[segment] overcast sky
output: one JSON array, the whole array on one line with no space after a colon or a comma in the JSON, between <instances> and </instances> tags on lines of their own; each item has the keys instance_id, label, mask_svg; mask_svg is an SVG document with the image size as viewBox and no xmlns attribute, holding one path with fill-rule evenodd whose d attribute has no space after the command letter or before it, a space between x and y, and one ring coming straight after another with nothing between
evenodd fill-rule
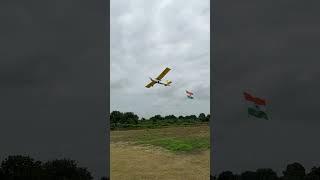
<instances>
[{"instance_id":1,"label":"overcast sky","mask_svg":"<svg viewBox=\"0 0 320 180\"><path fill-rule=\"evenodd\" d=\"M116 110L124 112L133 112L140 116L147 117L153 116L157 114L166 115L173 114L177 116L204 113L209 113L210 105L209 99L210 95L210 11L209 0L198 1L194 0L187 1L181 0L164 0L160 1L140 0L131 1L129 0L111 0L111 15L110 19L111 33L111 50L110 59L111 57L110 101L111 111ZM145 88L145 85L150 82L149 77L156 78L166 67L173 69L162 79L168 79L172 81L172 86L168 87L157 85L149 89ZM185 89L194 92L194 100L187 99Z\"/></svg>"},{"instance_id":2,"label":"overcast sky","mask_svg":"<svg viewBox=\"0 0 320 180\"><path fill-rule=\"evenodd\" d=\"M256 2L252 0L215 1L214 48L212 55L214 66L213 93L215 140L215 171L232 170L236 172L261 167L271 167L279 172L284 169L286 164L297 161L302 163L308 169L315 165L320 165L320 146L316 138L320 136L319 105L319 55L320 27L318 21L320 4L317 0L303 1L294 0L280 1L275 0ZM0 15L2 25L0 31L2 39L0 43L1 72L1 124L0 129L1 159L10 154L27 153L38 159L47 159L65 156L79 161L81 165L88 167L97 175L104 175L106 167L105 154L104 86L105 78L104 74L105 44L105 4L93 0L90 4L79 1L65 0L56 2L42 1L31 3L24 2L19 3L2 1ZM197 114L201 112L209 113L209 55L209 1L132 1L128 2L111 0L111 85L111 110L131 111L143 116L174 114L178 115ZM267 121L247 117L246 108L242 93L246 89L254 95L267 99L268 112L272 120ZM155 77L167 66L173 70L165 77L173 81L171 87L156 86L150 89L145 88L149 76ZM195 92L195 100L185 99L185 89Z\"/></svg>"},{"instance_id":3,"label":"overcast sky","mask_svg":"<svg viewBox=\"0 0 320 180\"><path fill-rule=\"evenodd\" d=\"M39 0L30 2L22 1L0 1L0 20L1 24L0 33L1 38L0 45L0 92L1 96L0 105L0 159L2 160L9 155L26 154L38 160L47 160L57 158L70 158L79 162L80 166L87 167L96 178L106 174L107 157L106 142L105 100L106 62L107 58L106 51L107 46L106 37L106 9L107 5L106 1L76 1L72 0L48 1Z\"/></svg>"},{"instance_id":4,"label":"overcast sky","mask_svg":"<svg viewBox=\"0 0 320 180\"><path fill-rule=\"evenodd\" d=\"M280 174L288 163L301 162L309 171L311 167L320 165L320 145L317 141L320 136L319 104L320 94L320 86L318 82L320 77L320 60L319 48L320 36L319 11L320 1L306 1L290 0L280 1L272 0L259 2L248 0L242 1L232 0L224 1L215 1L214 8L214 49L212 53L213 67L213 82L214 130L215 138L214 171L219 172L226 170L231 170L238 173L247 170L254 170L258 168L272 168ZM246 90L256 96L267 99L268 116L272 117L269 121L247 117L246 106L242 93Z\"/></svg>"}]
</instances>

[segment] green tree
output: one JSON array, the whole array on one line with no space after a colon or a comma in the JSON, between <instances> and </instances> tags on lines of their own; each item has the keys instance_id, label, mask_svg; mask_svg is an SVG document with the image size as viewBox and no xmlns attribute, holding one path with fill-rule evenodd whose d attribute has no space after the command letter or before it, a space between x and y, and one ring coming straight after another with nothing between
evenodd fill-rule
<instances>
[{"instance_id":1,"label":"green tree","mask_svg":"<svg viewBox=\"0 0 320 180\"><path fill-rule=\"evenodd\" d=\"M299 163L296 162L288 165L287 166L287 167L285 171L283 171L283 176L284 174L283 179L286 180L303 180L306 174L305 172L305 168Z\"/></svg>"},{"instance_id":2,"label":"green tree","mask_svg":"<svg viewBox=\"0 0 320 180\"><path fill-rule=\"evenodd\" d=\"M277 174L272 169L268 168L259 168L261 169L257 169L256 172L257 178L263 180L277 180L278 178Z\"/></svg>"},{"instance_id":3,"label":"green tree","mask_svg":"<svg viewBox=\"0 0 320 180\"><path fill-rule=\"evenodd\" d=\"M209 122L210 120L210 115L209 113L206 117L206 122Z\"/></svg>"},{"instance_id":4,"label":"green tree","mask_svg":"<svg viewBox=\"0 0 320 180\"><path fill-rule=\"evenodd\" d=\"M160 115L155 115L154 117L158 120L163 120L163 117Z\"/></svg>"},{"instance_id":5,"label":"green tree","mask_svg":"<svg viewBox=\"0 0 320 180\"><path fill-rule=\"evenodd\" d=\"M44 170L46 171L47 177L48 180L58 180L62 179L73 180L92 180L93 178L90 172L85 168L83 168L77 167L77 163L73 160L66 159L63 159L59 160L55 160L46 162L43 166Z\"/></svg>"},{"instance_id":6,"label":"green tree","mask_svg":"<svg viewBox=\"0 0 320 180\"><path fill-rule=\"evenodd\" d=\"M139 119L139 117L132 112L125 112L122 117L120 121L122 124L137 124Z\"/></svg>"},{"instance_id":7,"label":"green tree","mask_svg":"<svg viewBox=\"0 0 320 180\"><path fill-rule=\"evenodd\" d=\"M151 122L155 124L156 123L159 121L163 120L163 117L160 115L156 115L150 118L150 120L153 121Z\"/></svg>"},{"instance_id":8,"label":"green tree","mask_svg":"<svg viewBox=\"0 0 320 180\"><path fill-rule=\"evenodd\" d=\"M241 176L241 180L257 180L258 179L257 174L256 172L250 171L246 171L242 173Z\"/></svg>"},{"instance_id":9,"label":"green tree","mask_svg":"<svg viewBox=\"0 0 320 180\"><path fill-rule=\"evenodd\" d=\"M2 174L5 178L3 179L5 179L12 180L10 179L18 180L31 179L38 180L43 179L43 172L40 161L36 161L28 156L25 156L18 155L14 156L8 156L1 164Z\"/></svg>"},{"instance_id":10,"label":"green tree","mask_svg":"<svg viewBox=\"0 0 320 180\"><path fill-rule=\"evenodd\" d=\"M121 120L123 117L123 113L122 113L118 111L112 111L110 115L110 122L111 124L115 124L116 127L117 125L117 124L121 122Z\"/></svg>"},{"instance_id":11,"label":"green tree","mask_svg":"<svg viewBox=\"0 0 320 180\"><path fill-rule=\"evenodd\" d=\"M151 120L154 125L158 120L156 117L151 117L150 120L150 122Z\"/></svg>"},{"instance_id":12,"label":"green tree","mask_svg":"<svg viewBox=\"0 0 320 180\"><path fill-rule=\"evenodd\" d=\"M164 119L167 120L173 120L177 118L176 116L172 115L167 115L169 116L165 116Z\"/></svg>"},{"instance_id":13,"label":"green tree","mask_svg":"<svg viewBox=\"0 0 320 180\"><path fill-rule=\"evenodd\" d=\"M190 120L195 121L197 120L197 116L195 115L191 115L189 116Z\"/></svg>"},{"instance_id":14,"label":"green tree","mask_svg":"<svg viewBox=\"0 0 320 180\"><path fill-rule=\"evenodd\" d=\"M235 175L230 171L226 171L222 172L220 175L219 173L218 180L235 180Z\"/></svg>"},{"instance_id":15,"label":"green tree","mask_svg":"<svg viewBox=\"0 0 320 180\"><path fill-rule=\"evenodd\" d=\"M305 180L320 180L320 170L319 166L317 169L317 167L313 167L310 172L310 173L305 176Z\"/></svg>"},{"instance_id":16,"label":"green tree","mask_svg":"<svg viewBox=\"0 0 320 180\"><path fill-rule=\"evenodd\" d=\"M198 119L199 121L204 122L206 121L206 115L204 113L200 113Z\"/></svg>"},{"instance_id":17,"label":"green tree","mask_svg":"<svg viewBox=\"0 0 320 180\"><path fill-rule=\"evenodd\" d=\"M173 123L177 121L177 117L173 115L167 115L169 116L165 116L164 119L165 120L168 122Z\"/></svg>"}]
</instances>

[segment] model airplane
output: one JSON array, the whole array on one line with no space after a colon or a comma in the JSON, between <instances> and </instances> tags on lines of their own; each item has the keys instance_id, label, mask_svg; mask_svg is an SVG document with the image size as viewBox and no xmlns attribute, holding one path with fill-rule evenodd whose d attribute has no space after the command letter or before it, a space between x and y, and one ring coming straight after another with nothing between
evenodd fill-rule
<instances>
[{"instance_id":1,"label":"model airplane","mask_svg":"<svg viewBox=\"0 0 320 180\"><path fill-rule=\"evenodd\" d=\"M162 72L159 76L154 79L153 79L150 77L151 82L144 87L148 88L153 87L154 84L160 84L166 86L171 86L169 85L173 82L169 80L164 81L166 82L161 82L162 79L171 69L167 67L166 69L162 71Z\"/></svg>"}]
</instances>

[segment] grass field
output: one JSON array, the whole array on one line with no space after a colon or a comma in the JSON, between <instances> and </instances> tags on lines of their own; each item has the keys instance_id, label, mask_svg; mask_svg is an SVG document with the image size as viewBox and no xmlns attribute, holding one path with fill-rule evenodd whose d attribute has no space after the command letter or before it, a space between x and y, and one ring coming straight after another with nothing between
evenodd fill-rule
<instances>
[{"instance_id":1,"label":"grass field","mask_svg":"<svg viewBox=\"0 0 320 180\"><path fill-rule=\"evenodd\" d=\"M126 130L128 131L111 131L111 179L116 180L141 180L145 179L156 180L205 180L209 179L210 140L209 130L209 126L205 125L204 126L184 127L172 127L156 129Z\"/></svg>"}]
</instances>

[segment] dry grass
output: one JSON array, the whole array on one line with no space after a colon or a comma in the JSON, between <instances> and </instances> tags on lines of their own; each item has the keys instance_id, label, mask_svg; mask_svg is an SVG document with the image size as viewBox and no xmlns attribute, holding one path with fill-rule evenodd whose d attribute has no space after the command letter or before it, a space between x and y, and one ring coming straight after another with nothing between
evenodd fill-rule
<instances>
[{"instance_id":1,"label":"dry grass","mask_svg":"<svg viewBox=\"0 0 320 180\"><path fill-rule=\"evenodd\" d=\"M164 137L169 138L179 138L209 137L209 129L206 125L202 127L180 127L157 129L143 130L115 131L111 132L111 179L114 180L190 180L209 180L209 167L210 151L209 149L187 153L173 153L165 148L145 144L143 145L139 145L135 144L135 141L150 135L154 138Z\"/></svg>"}]
</instances>

